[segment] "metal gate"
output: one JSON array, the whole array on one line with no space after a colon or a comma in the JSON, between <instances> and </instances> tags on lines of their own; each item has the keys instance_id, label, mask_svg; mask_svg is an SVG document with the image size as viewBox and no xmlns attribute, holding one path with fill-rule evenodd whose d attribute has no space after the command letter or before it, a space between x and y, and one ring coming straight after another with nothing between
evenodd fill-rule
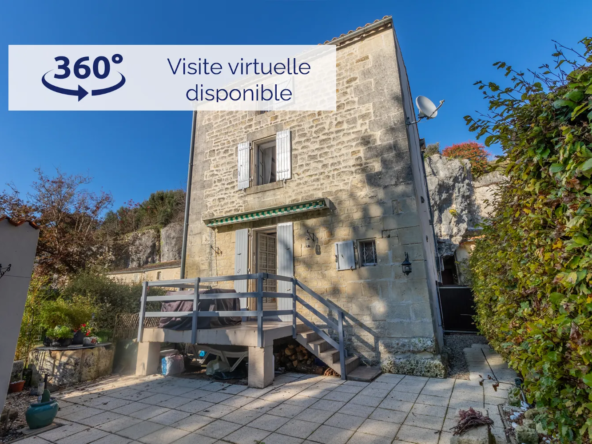
<instances>
[{"instance_id":1,"label":"metal gate","mask_svg":"<svg viewBox=\"0 0 592 444\"><path fill-rule=\"evenodd\" d=\"M440 303L442 311L444 332L459 332L476 333L477 329L472 318L477 314L474 307L474 298L470 287L464 286L439 286Z\"/></svg>"}]
</instances>

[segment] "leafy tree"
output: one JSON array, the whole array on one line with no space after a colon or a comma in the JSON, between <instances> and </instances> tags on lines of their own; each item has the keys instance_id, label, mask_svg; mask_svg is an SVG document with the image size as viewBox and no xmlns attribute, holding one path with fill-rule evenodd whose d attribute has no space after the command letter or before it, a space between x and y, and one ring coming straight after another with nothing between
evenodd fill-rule
<instances>
[{"instance_id":1,"label":"leafy tree","mask_svg":"<svg viewBox=\"0 0 592 444\"><path fill-rule=\"evenodd\" d=\"M73 274L93 264L100 254L101 241L96 235L96 229L100 226L102 214L112 203L112 196L104 192L97 194L91 192L84 188L92 181L89 177L78 175L67 175L58 169L53 177L46 174L40 169L36 169L37 179L32 185L33 191L24 199L13 185L9 185L10 190L5 190L0 193L0 214L4 213L13 218L32 220L41 227L36 259L36 273L47 276L55 275L62 277Z\"/></svg>"},{"instance_id":2,"label":"leafy tree","mask_svg":"<svg viewBox=\"0 0 592 444\"><path fill-rule=\"evenodd\" d=\"M111 236L120 236L144 228L151 226L157 226L164 227L170 223L183 220L185 205L185 192L182 190L171 190L167 191L158 191L151 194L147 200L141 203L136 203L130 200L117 210L108 212L102 225L102 231Z\"/></svg>"},{"instance_id":3,"label":"leafy tree","mask_svg":"<svg viewBox=\"0 0 592 444\"><path fill-rule=\"evenodd\" d=\"M478 325L495 349L507 358L511 366L525 376L524 388L528 400L546 409L540 420L550 435L556 435L563 442L589 442L592 435L592 136L590 128L592 120L592 38L582 39L586 51L575 60L568 59L568 48L556 45L556 67L542 65L542 72L530 72L531 82L524 74L501 62L495 64L511 81L511 86L503 88L495 83L476 82L489 102L489 114L477 118L465 117L470 129L485 137L485 144L500 143L505 153L499 164L504 164L508 183L501 188L494 213L477 242L471 260Z\"/></svg>"},{"instance_id":4,"label":"leafy tree","mask_svg":"<svg viewBox=\"0 0 592 444\"><path fill-rule=\"evenodd\" d=\"M464 143L455 144L445 148L442 152L443 157L467 159L471 162L471 170L474 176L475 177L479 177L487 171L489 152L486 151L483 145L473 141L463 142Z\"/></svg>"},{"instance_id":5,"label":"leafy tree","mask_svg":"<svg viewBox=\"0 0 592 444\"><path fill-rule=\"evenodd\" d=\"M433 144L428 144L424 152L425 157L429 157L436 154L440 154L440 144L441 143L437 142Z\"/></svg>"}]
</instances>

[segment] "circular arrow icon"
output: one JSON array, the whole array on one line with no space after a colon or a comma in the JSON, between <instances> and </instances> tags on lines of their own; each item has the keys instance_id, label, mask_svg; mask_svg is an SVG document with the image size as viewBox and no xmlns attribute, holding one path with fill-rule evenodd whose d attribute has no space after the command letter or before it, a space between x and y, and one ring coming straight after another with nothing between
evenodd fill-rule
<instances>
[{"instance_id":1,"label":"circular arrow icon","mask_svg":"<svg viewBox=\"0 0 592 444\"><path fill-rule=\"evenodd\" d=\"M66 95L77 96L79 101L83 99L88 93L83 87L79 85L77 90L72 90L63 88L50 84L45 78L47 74L52 71L48 71L42 78L42 82L45 87L57 93ZM125 84L126 80L123 74L119 73L121 76L121 80L117 84L107 88L101 89L92 90L91 93L92 96L103 95L115 91L120 88Z\"/></svg>"}]
</instances>

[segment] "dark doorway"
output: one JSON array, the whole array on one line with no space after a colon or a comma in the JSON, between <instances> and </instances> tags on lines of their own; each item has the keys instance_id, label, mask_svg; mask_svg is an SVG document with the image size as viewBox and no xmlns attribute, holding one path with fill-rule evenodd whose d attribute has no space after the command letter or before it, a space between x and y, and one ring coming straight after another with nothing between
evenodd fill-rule
<instances>
[{"instance_id":1,"label":"dark doorway","mask_svg":"<svg viewBox=\"0 0 592 444\"><path fill-rule=\"evenodd\" d=\"M462 332L473 333L478 331L472 318L476 315L474 304L474 297L470 287L462 286L440 286L439 289L440 300L442 311L444 332Z\"/></svg>"}]
</instances>

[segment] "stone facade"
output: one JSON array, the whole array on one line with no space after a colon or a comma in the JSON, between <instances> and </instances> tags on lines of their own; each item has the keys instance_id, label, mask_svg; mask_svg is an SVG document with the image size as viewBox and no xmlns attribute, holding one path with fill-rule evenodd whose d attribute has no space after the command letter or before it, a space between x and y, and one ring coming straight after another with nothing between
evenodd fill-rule
<instances>
[{"instance_id":1,"label":"stone facade","mask_svg":"<svg viewBox=\"0 0 592 444\"><path fill-rule=\"evenodd\" d=\"M186 277L235 275L235 234L238 229L269 227L285 222L293 222L294 275L324 298L331 300L373 331L373 335L356 326L347 326L348 349L370 362L390 362L394 359L432 359L439 351L439 313L434 305L430 286L437 278L428 263L426 243L434 243L433 232L422 227L420 219L429 213L426 196L421 196L416 184L425 182L412 165L412 148L418 145L417 131L406 126L406 117L415 118L404 107L404 95L409 93L406 77L401 76L402 65L391 20L387 20L382 27L355 39L332 42L337 45L337 105L335 112L219 112L198 113L193 164ZM289 180L238 190L237 148L239 143L267 138L282 130L290 130L292 141L292 174ZM238 224L209 228L204 224L205 219L310 200L328 198L332 208ZM352 270L336 271L335 242L374 239L378 261L375 266L357 267ZM407 252L414 268L409 277L403 274L401 265ZM327 313L323 306L302 293L302 297L320 311ZM315 245L310 249L310 232L314 235ZM430 227L425 219L423 227Z\"/></svg>"}]
</instances>

